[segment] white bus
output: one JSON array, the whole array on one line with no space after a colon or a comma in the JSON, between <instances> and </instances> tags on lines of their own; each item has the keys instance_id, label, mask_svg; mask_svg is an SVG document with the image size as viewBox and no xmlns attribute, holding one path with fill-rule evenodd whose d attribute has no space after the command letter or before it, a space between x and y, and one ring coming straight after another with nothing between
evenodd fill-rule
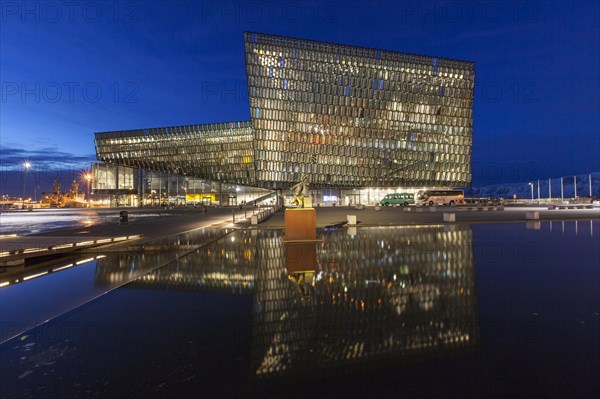
<instances>
[{"instance_id":1,"label":"white bus","mask_svg":"<svg viewBox=\"0 0 600 399\"><path fill-rule=\"evenodd\" d=\"M416 203L419 205L431 205L429 206L438 205L456 205L464 203L464 192L461 190L422 190L417 193L416 199L417 199Z\"/></svg>"}]
</instances>

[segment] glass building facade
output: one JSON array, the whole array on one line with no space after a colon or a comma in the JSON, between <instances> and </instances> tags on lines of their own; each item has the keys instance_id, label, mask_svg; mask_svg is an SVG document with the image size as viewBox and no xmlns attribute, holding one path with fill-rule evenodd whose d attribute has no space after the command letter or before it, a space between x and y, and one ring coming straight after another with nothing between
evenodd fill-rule
<instances>
[{"instance_id":1,"label":"glass building facade","mask_svg":"<svg viewBox=\"0 0 600 399\"><path fill-rule=\"evenodd\" d=\"M247 79L251 121L100 133L95 136L98 159L107 162L271 189L286 189L304 174L308 175L311 188L416 187L464 187L470 185L473 124L474 66L472 62L246 32L244 36Z\"/></svg>"},{"instance_id":2,"label":"glass building facade","mask_svg":"<svg viewBox=\"0 0 600 399\"><path fill-rule=\"evenodd\" d=\"M369 186L465 186L471 183L471 158L473 115L474 63L454 60L245 32L245 47L257 180L271 187L284 187L291 181L298 181L300 173L308 174L312 186L362 187Z\"/></svg>"},{"instance_id":3,"label":"glass building facade","mask_svg":"<svg viewBox=\"0 0 600 399\"><path fill-rule=\"evenodd\" d=\"M255 180L252 162L252 135L251 122L230 122L225 123L181 126L96 133L95 140L97 159L107 163L115 163L150 170L167 172L244 185L253 185Z\"/></svg>"}]
</instances>

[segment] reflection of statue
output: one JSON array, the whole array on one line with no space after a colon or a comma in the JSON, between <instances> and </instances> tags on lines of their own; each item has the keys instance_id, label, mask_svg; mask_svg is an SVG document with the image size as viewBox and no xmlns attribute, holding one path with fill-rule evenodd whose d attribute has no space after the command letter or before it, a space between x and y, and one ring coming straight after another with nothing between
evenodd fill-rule
<instances>
[{"instance_id":1,"label":"reflection of statue","mask_svg":"<svg viewBox=\"0 0 600 399\"><path fill-rule=\"evenodd\" d=\"M316 252L317 239L310 242L290 242L284 243L285 255L285 267L288 273L289 280L294 283L299 293L301 298L305 299L309 297L310 293L310 288L313 284L313 279L317 265Z\"/></svg>"},{"instance_id":2,"label":"reflection of statue","mask_svg":"<svg viewBox=\"0 0 600 399\"><path fill-rule=\"evenodd\" d=\"M300 295L301 299L305 300L310 297L310 288L312 285L315 270L310 270L308 271L289 273L288 275L288 279L293 282L297 289Z\"/></svg>"},{"instance_id":3,"label":"reflection of statue","mask_svg":"<svg viewBox=\"0 0 600 399\"><path fill-rule=\"evenodd\" d=\"M304 207L304 197L308 195L309 191L308 176L302 173L300 182L292 186L291 188L294 192L294 197L291 203L297 205L302 208Z\"/></svg>"}]
</instances>

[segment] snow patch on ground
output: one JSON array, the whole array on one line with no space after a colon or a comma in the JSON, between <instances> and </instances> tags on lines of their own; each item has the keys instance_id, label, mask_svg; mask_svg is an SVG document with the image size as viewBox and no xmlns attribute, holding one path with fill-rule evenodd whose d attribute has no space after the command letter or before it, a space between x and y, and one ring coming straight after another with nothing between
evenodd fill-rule
<instances>
[{"instance_id":1,"label":"snow patch on ground","mask_svg":"<svg viewBox=\"0 0 600 399\"><path fill-rule=\"evenodd\" d=\"M513 198L514 194L520 199L531 199L531 187L527 181L521 183L514 183L490 185L491 186L476 187L465 190L465 194L470 197ZM550 194L552 198L561 198L561 178L554 178L550 179L540 179L540 198L549 198ZM590 174L585 174L576 176L578 196L590 196L589 183L589 178ZM573 176L568 177L563 177L563 198L573 198L575 193L575 180ZM592 184L592 195L600 198L600 172L591 172ZM538 199L538 179L530 181L534 184L534 198Z\"/></svg>"}]
</instances>

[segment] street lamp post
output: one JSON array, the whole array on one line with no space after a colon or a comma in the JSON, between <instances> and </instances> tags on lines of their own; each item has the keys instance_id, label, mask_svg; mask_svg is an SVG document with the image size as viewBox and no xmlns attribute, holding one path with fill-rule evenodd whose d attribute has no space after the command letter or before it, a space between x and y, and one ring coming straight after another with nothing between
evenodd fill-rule
<instances>
[{"instance_id":1,"label":"street lamp post","mask_svg":"<svg viewBox=\"0 0 600 399\"><path fill-rule=\"evenodd\" d=\"M534 198L534 189L533 185L534 186L532 182L530 182L528 183L531 188L531 199L533 202Z\"/></svg>"},{"instance_id":2,"label":"street lamp post","mask_svg":"<svg viewBox=\"0 0 600 399\"><path fill-rule=\"evenodd\" d=\"M25 209L25 200L26 186L27 172L31 165L28 161L25 161L22 166L23 166L23 188L22 205L22 209Z\"/></svg>"},{"instance_id":3,"label":"street lamp post","mask_svg":"<svg viewBox=\"0 0 600 399\"><path fill-rule=\"evenodd\" d=\"M89 173L86 173L84 177L87 183L87 194L86 198L88 203L88 207L89 207L91 198L90 197L90 185L92 177L93 176Z\"/></svg>"}]
</instances>

